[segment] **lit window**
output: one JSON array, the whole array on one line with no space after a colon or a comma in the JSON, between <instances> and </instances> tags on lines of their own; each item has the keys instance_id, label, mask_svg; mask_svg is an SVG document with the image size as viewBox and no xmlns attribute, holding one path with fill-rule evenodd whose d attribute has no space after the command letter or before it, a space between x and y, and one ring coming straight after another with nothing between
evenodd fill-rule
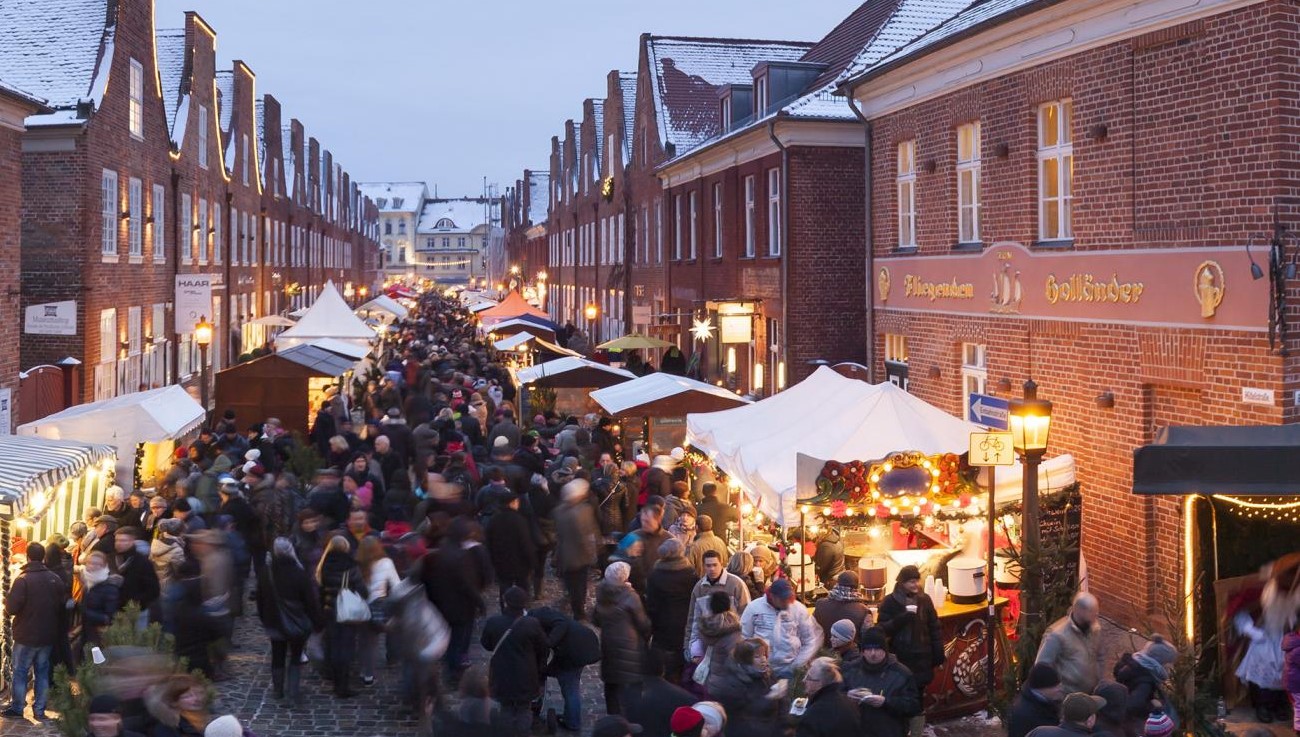
<instances>
[{"instance_id":1,"label":"lit window","mask_svg":"<svg viewBox=\"0 0 1300 737\"><path fill-rule=\"evenodd\" d=\"M958 210L958 242L966 244L980 242L980 175L981 171L980 150L981 140L979 122L973 122L957 127L957 188Z\"/></svg>"},{"instance_id":2,"label":"lit window","mask_svg":"<svg viewBox=\"0 0 1300 737\"><path fill-rule=\"evenodd\" d=\"M129 132L136 139L143 139L143 90L144 86L142 65L136 59L131 59L129 75Z\"/></svg>"},{"instance_id":3,"label":"lit window","mask_svg":"<svg viewBox=\"0 0 1300 737\"><path fill-rule=\"evenodd\" d=\"M1072 190L1073 160L1071 127L1072 119L1072 103L1069 99L1048 103L1039 107L1038 115L1039 239L1045 241L1072 239Z\"/></svg>"},{"instance_id":4,"label":"lit window","mask_svg":"<svg viewBox=\"0 0 1300 737\"><path fill-rule=\"evenodd\" d=\"M143 188L141 180L137 178L130 178L128 186L128 211L129 215L128 230L129 256L138 258L143 256Z\"/></svg>"},{"instance_id":5,"label":"lit window","mask_svg":"<svg viewBox=\"0 0 1300 737\"><path fill-rule=\"evenodd\" d=\"M745 178L745 257L751 258L755 255L756 245L756 177L752 175Z\"/></svg>"},{"instance_id":6,"label":"lit window","mask_svg":"<svg viewBox=\"0 0 1300 737\"><path fill-rule=\"evenodd\" d=\"M154 185L151 210L153 220L151 233L152 237L153 258L155 262L166 263L166 213L167 209L164 185Z\"/></svg>"},{"instance_id":7,"label":"lit window","mask_svg":"<svg viewBox=\"0 0 1300 737\"><path fill-rule=\"evenodd\" d=\"M118 247L119 197L117 172L109 170L103 170L101 178L101 253L106 256L116 256Z\"/></svg>"},{"instance_id":8,"label":"lit window","mask_svg":"<svg viewBox=\"0 0 1300 737\"><path fill-rule=\"evenodd\" d=\"M915 194L916 177L915 172L915 140L901 142L898 146L897 170L898 247L903 248L912 248L916 247Z\"/></svg>"},{"instance_id":9,"label":"lit window","mask_svg":"<svg viewBox=\"0 0 1300 737\"><path fill-rule=\"evenodd\" d=\"M884 360L901 363L906 363L908 359L907 344L906 336L898 334L885 334L885 353Z\"/></svg>"}]
</instances>

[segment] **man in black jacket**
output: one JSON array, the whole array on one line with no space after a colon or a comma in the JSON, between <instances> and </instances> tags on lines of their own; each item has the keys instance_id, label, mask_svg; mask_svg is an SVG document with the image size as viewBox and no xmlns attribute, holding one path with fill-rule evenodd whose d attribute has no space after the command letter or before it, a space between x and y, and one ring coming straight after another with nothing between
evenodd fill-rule
<instances>
[{"instance_id":1,"label":"man in black jacket","mask_svg":"<svg viewBox=\"0 0 1300 737\"><path fill-rule=\"evenodd\" d=\"M665 680L663 659L660 652L651 649L643 660L644 679L640 684L629 686L625 692L625 713L631 722L641 725L643 737L670 737L670 719L677 708L694 704L698 699L684 689Z\"/></svg>"},{"instance_id":2,"label":"man in black jacket","mask_svg":"<svg viewBox=\"0 0 1300 737\"><path fill-rule=\"evenodd\" d=\"M909 719L922 712L921 694L910 671L886 650L886 635L879 627L866 630L859 638L862 657L845 667L843 688L847 690L847 696L858 703L862 734L878 737L903 737L908 734Z\"/></svg>"},{"instance_id":3,"label":"man in black jacket","mask_svg":"<svg viewBox=\"0 0 1300 737\"><path fill-rule=\"evenodd\" d=\"M838 737L842 735L861 735L857 705L844 694L841 688L843 678L838 666L833 658L823 657L813 661L804 677L805 693L809 696L796 730L796 737Z\"/></svg>"},{"instance_id":4,"label":"man in black jacket","mask_svg":"<svg viewBox=\"0 0 1300 737\"><path fill-rule=\"evenodd\" d=\"M116 573L122 577L121 600L123 607L130 602L135 602L141 610L141 623L145 622L151 606L160 595L160 586L155 569L149 559L137 549L136 543L141 537L140 531L133 527L125 527L117 530L114 537Z\"/></svg>"},{"instance_id":5,"label":"man in black jacket","mask_svg":"<svg viewBox=\"0 0 1300 737\"><path fill-rule=\"evenodd\" d=\"M879 607L879 626L889 638L890 650L913 675L918 692L922 694L934 677L934 670L944 663L946 657L936 609L930 597L920 590L920 572L916 566L909 565L900 569L894 590ZM918 737L924 729L924 716L918 712L910 728L911 734Z\"/></svg>"},{"instance_id":6,"label":"man in black jacket","mask_svg":"<svg viewBox=\"0 0 1300 737\"><path fill-rule=\"evenodd\" d=\"M560 720L560 727L576 732L581 731L582 708L580 686L582 672L585 667L600 661L601 655L599 638L592 629L555 609L544 607L528 611L527 615L540 621L545 629L552 652L551 660L546 669L545 675L555 678L559 685L564 703L564 710Z\"/></svg>"},{"instance_id":7,"label":"man in black jacket","mask_svg":"<svg viewBox=\"0 0 1300 737\"><path fill-rule=\"evenodd\" d=\"M1037 727L1056 725L1059 721L1059 705L1063 696L1061 683L1055 668L1049 664L1041 663L1031 667L1025 683L1013 704L1008 723L1008 737L1024 737Z\"/></svg>"},{"instance_id":8,"label":"man in black jacket","mask_svg":"<svg viewBox=\"0 0 1300 737\"><path fill-rule=\"evenodd\" d=\"M4 599L5 614L13 618L13 672L11 704L0 716L21 719L25 706L28 672L35 667L35 695L33 705L34 718L43 721L50 675L50 664L53 647L61 637L60 626L68 593L61 578L44 565L45 549L38 543L30 543L27 548L28 562L14 581Z\"/></svg>"},{"instance_id":9,"label":"man in black jacket","mask_svg":"<svg viewBox=\"0 0 1300 737\"><path fill-rule=\"evenodd\" d=\"M510 494L504 506L491 516L485 531L487 547L497 581L504 597L504 591L513 585L525 589L531 587L532 573L537 564L536 557L537 547L530 521L520 512L521 501L518 495Z\"/></svg>"},{"instance_id":10,"label":"man in black jacket","mask_svg":"<svg viewBox=\"0 0 1300 737\"><path fill-rule=\"evenodd\" d=\"M499 702L512 734L522 736L530 734L533 718L533 704L542 694L545 666L550 653L550 646L542 623L536 618L523 616L516 619L497 642L482 641L484 646L494 645L489 663L491 694Z\"/></svg>"}]
</instances>

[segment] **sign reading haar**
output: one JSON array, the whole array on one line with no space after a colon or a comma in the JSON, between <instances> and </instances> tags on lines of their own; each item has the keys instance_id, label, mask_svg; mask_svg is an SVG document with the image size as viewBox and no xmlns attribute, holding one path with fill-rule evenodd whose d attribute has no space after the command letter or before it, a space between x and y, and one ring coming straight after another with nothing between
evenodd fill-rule
<instances>
[{"instance_id":1,"label":"sign reading haar","mask_svg":"<svg viewBox=\"0 0 1300 737\"><path fill-rule=\"evenodd\" d=\"M876 259L875 304L881 309L978 315L997 314L1049 319L1266 331L1268 290L1250 286L1250 262L1245 247L1183 248L1102 251L1033 251L1017 243L996 243L978 254L884 257Z\"/></svg>"}]
</instances>

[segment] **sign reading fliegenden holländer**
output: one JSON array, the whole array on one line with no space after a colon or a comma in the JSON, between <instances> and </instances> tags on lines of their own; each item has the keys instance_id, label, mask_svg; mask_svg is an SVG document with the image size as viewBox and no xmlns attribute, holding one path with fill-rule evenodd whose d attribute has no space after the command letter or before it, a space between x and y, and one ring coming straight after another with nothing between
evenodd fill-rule
<instances>
[{"instance_id":1,"label":"sign reading fliegenden holl\u00e4nder","mask_svg":"<svg viewBox=\"0 0 1300 737\"><path fill-rule=\"evenodd\" d=\"M1076 320L1263 331L1267 329L1268 290L1249 288L1250 260L1245 246L1094 251L1032 250L1016 243L996 243L982 252L924 256L879 257L876 261L874 300L878 309L975 315L1006 315L1063 320Z\"/></svg>"},{"instance_id":2,"label":"sign reading fliegenden holl\u00e4nder","mask_svg":"<svg viewBox=\"0 0 1300 737\"><path fill-rule=\"evenodd\" d=\"M212 307L212 289L215 279L214 275L193 274L189 275L176 275L175 280L175 334L184 334L193 332L195 326L204 316L211 322L214 318Z\"/></svg>"},{"instance_id":3,"label":"sign reading fliegenden holl\u00e4nder","mask_svg":"<svg viewBox=\"0 0 1300 737\"><path fill-rule=\"evenodd\" d=\"M77 302L70 300L57 302L31 305L24 310L24 333L42 335L77 335Z\"/></svg>"}]
</instances>

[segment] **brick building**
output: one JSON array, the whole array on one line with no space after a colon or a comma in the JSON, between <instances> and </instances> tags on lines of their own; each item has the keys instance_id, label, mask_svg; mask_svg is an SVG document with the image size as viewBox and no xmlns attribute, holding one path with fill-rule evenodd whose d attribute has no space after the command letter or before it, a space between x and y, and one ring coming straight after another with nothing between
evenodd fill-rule
<instances>
[{"instance_id":1,"label":"brick building","mask_svg":"<svg viewBox=\"0 0 1300 737\"><path fill-rule=\"evenodd\" d=\"M187 328L178 332L172 309L176 275L202 272L213 276L214 367L219 368L259 344L264 336L245 327L248 320L285 306L272 291L278 280L265 270L285 241L279 232L287 190L279 189L286 161L273 159L268 192L265 167L267 102L257 96L252 69L238 61L230 71L216 70L216 33L197 14L187 13L182 29L156 31L153 0L54 0L37 4L0 0L0 76L48 101L52 112L27 118L23 139L22 306L75 303L75 329L53 334L24 332L20 342L22 366L48 364L70 356L85 365L82 395L96 399L189 380L199 362ZM374 224L351 213L372 213L339 167L326 159L310 181L326 187L315 200L304 196L288 215L308 222L305 243L297 292L310 294L328 277L366 283L373 279ZM270 110L278 126L279 104L271 98ZM303 158L294 156L295 173Z\"/></svg>"},{"instance_id":2,"label":"brick building","mask_svg":"<svg viewBox=\"0 0 1300 737\"><path fill-rule=\"evenodd\" d=\"M875 314L874 363L916 394L956 415L967 411L970 393L1016 395L1028 376L1055 405L1050 453L1073 453L1083 490L1083 552L1090 565L1090 585L1113 615L1129 621L1181 597L1187 585L1183 500L1132 495L1132 451L1167 425L1276 424L1296 420L1297 340L1278 319L1295 314L1297 304L1286 264L1295 254L1295 148L1288 137L1300 112L1294 94L1300 12L1293 3L1231 1L1137 5L1111 0L1070 0L1048 4L1017 1L956 7L937 27L894 52L856 61L841 80L870 125L870 286ZM1256 260L1265 279L1251 278Z\"/></svg>"},{"instance_id":3,"label":"brick building","mask_svg":"<svg viewBox=\"0 0 1300 737\"><path fill-rule=\"evenodd\" d=\"M504 217L503 226L506 231L506 259L509 265L517 266L527 282L544 283L549 279L549 255L547 230L550 190L549 173L524 169L523 177L508 189L504 197Z\"/></svg>"},{"instance_id":4,"label":"brick building","mask_svg":"<svg viewBox=\"0 0 1300 737\"><path fill-rule=\"evenodd\" d=\"M21 264L20 246L22 191L22 137L25 130L25 120L32 115L46 110L44 101L10 86L0 79L0 294L5 295L0 305L0 342L11 346L18 345L24 319L19 300ZM8 350L0 356L0 434L11 434L16 423L20 363L18 351Z\"/></svg>"}]
</instances>

